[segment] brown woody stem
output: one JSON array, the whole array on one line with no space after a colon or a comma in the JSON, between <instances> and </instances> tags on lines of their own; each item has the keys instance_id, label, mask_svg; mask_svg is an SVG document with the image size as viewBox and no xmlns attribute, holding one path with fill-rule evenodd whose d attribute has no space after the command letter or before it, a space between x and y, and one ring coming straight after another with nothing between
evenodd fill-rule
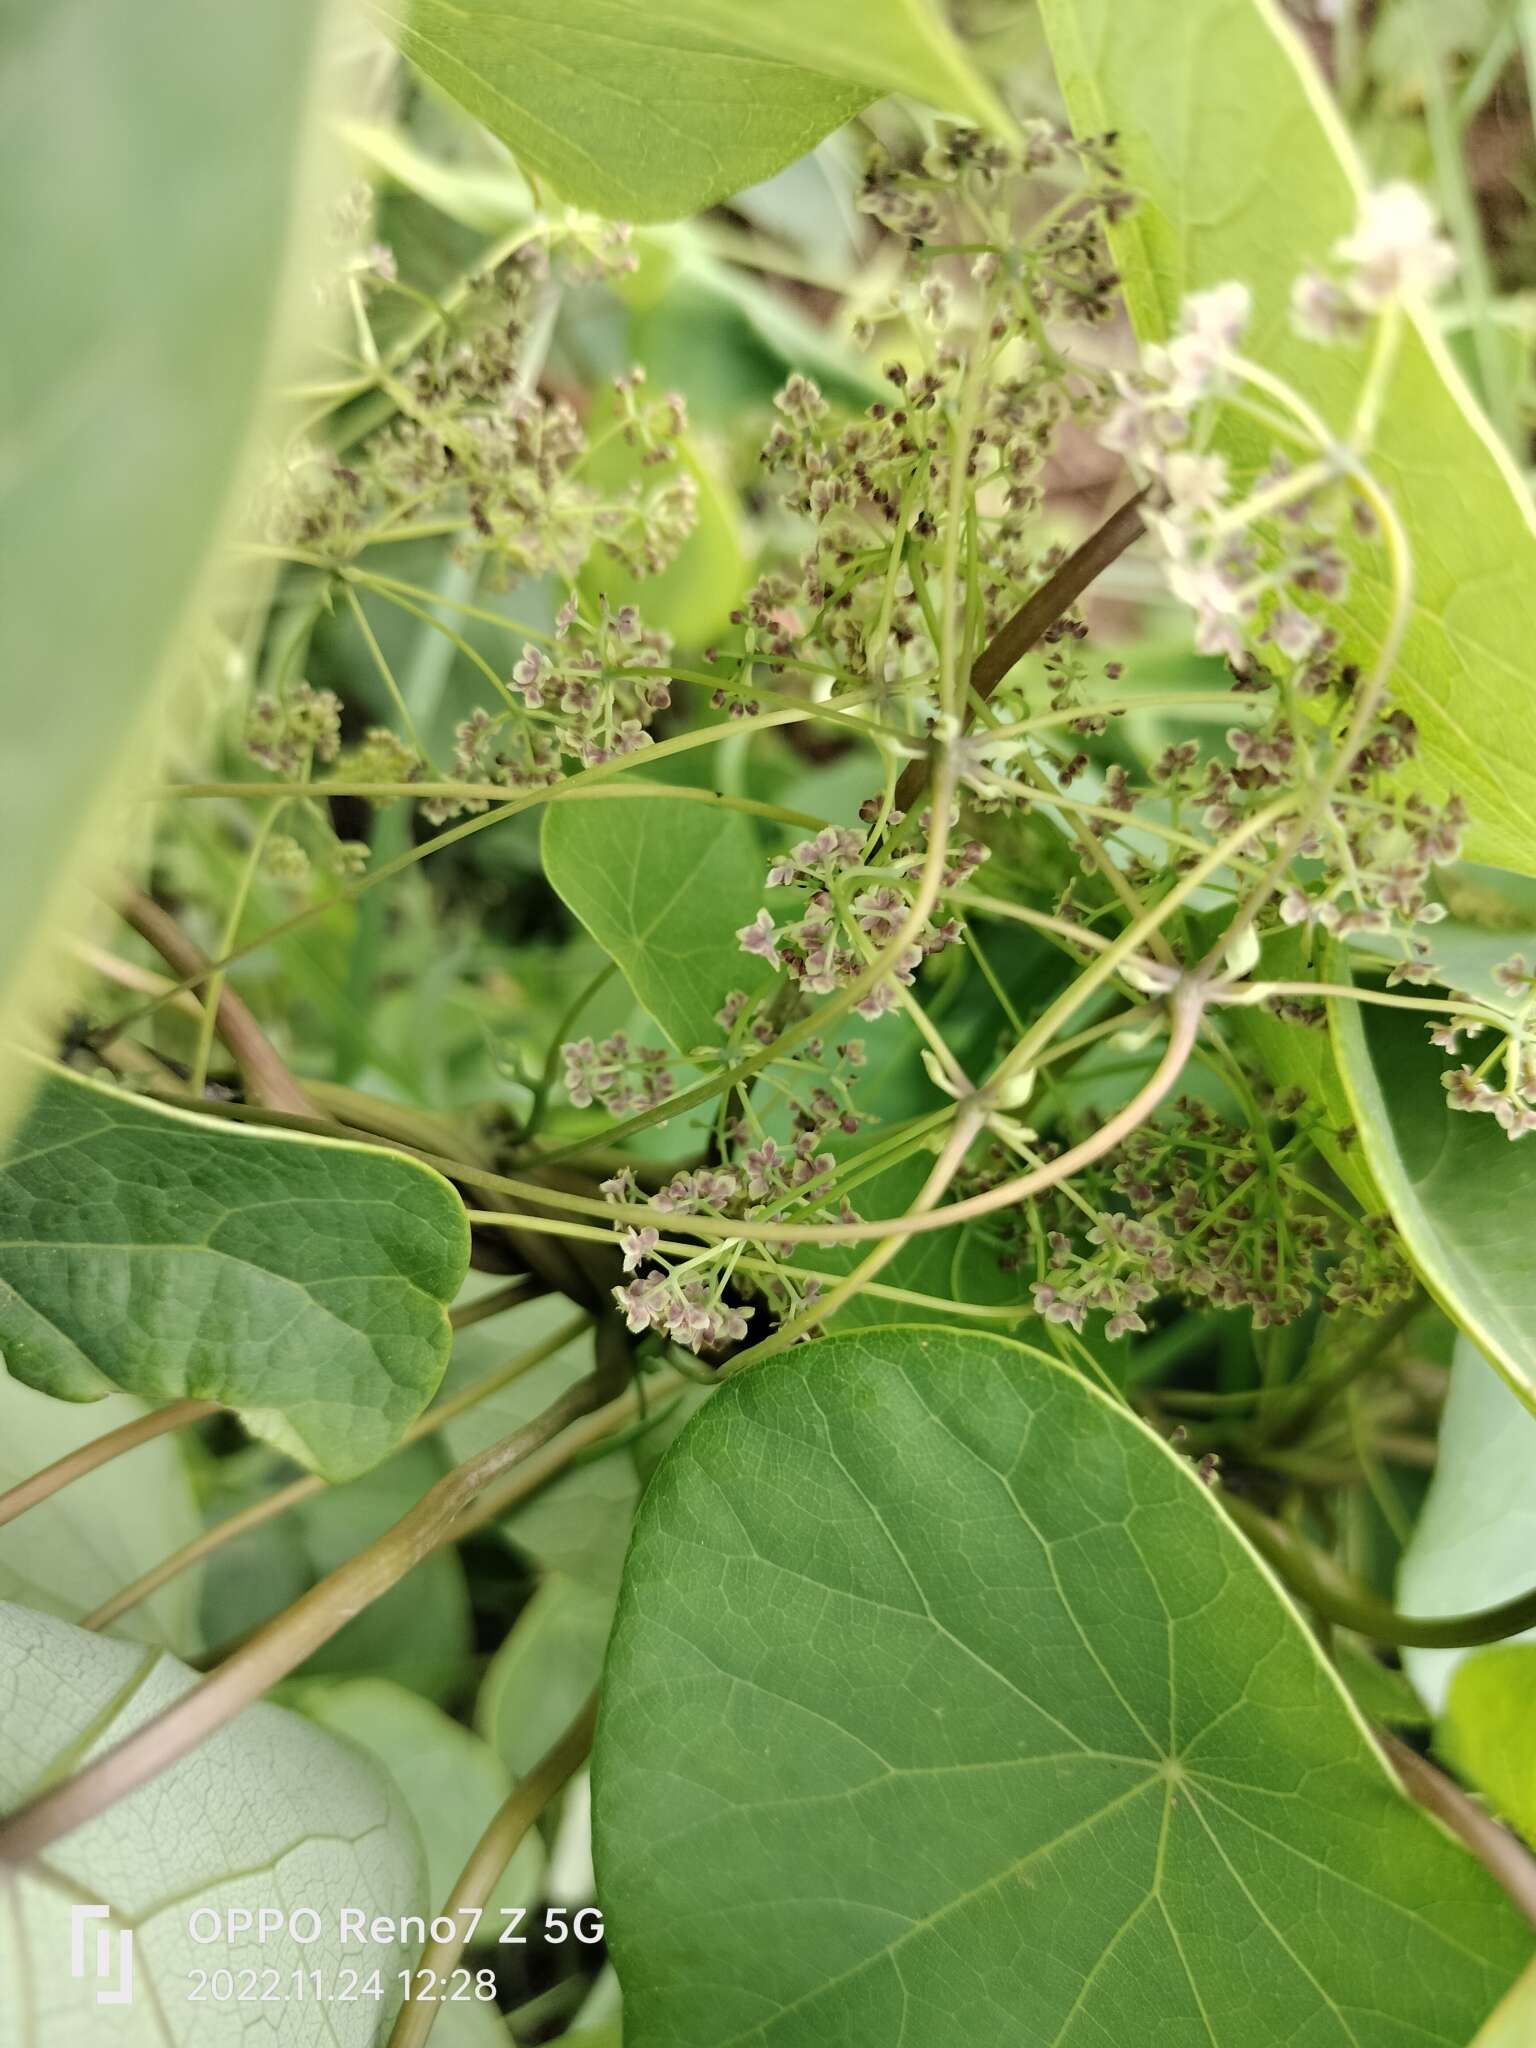
<instances>
[{"instance_id":1,"label":"brown woody stem","mask_svg":"<svg viewBox=\"0 0 1536 2048\"><path fill-rule=\"evenodd\" d=\"M219 1412L219 1403L184 1399L148 1413L81 1446L0 1495L0 1527L73 1482L141 1444Z\"/></svg>"},{"instance_id":2,"label":"brown woody stem","mask_svg":"<svg viewBox=\"0 0 1536 2048\"><path fill-rule=\"evenodd\" d=\"M305 1115L312 1114L310 1103L243 1000L226 985L219 989L214 1029L235 1060L250 1099L270 1108ZM123 917L181 977L198 982L215 971L213 965L167 912L143 892L129 887L121 892L118 905Z\"/></svg>"},{"instance_id":3,"label":"brown woody stem","mask_svg":"<svg viewBox=\"0 0 1536 2048\"><path fill-rule=\"evenodd\" d=\"M1147 493L1143 490L1109 516L999 630L972 665L969 690L985 702L1005 677L1115 560L1145 531L1140 509ZM911 761L896 785L893 807L909 813L923 791L930 768L926 758Z\"/></svg>"},{"instance_id":4,"label":"brown woody stem","mask_svg":"<svg viewBox=\"0 0 1536 2048\"><path fill-rule=\"evenodd\" d=\"M176 1763L292 1671L357 1613L381 1597L438 1544L449 1539L467 1509L488 1486L539 1450L599 1403L598 1382L588 1377L571 1388L538 1417L440 1480L380 1539L325 1578L174 1703L70 1779L25 1803L0 1828L0 1863L21 1864Z\"/></svg>"}]
</instances>

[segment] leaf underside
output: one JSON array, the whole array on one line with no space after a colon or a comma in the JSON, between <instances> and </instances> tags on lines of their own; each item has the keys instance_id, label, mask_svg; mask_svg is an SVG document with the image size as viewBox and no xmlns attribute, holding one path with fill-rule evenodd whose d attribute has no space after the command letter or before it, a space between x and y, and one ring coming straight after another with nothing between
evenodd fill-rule
<instances>
[{"instance_id":1,"label":"leaf underside","mask_svg":"<svg viewBox=\"0 0 1536 2048\"><path fill-rule=\"evenodd\" d=\"M771 977L765 962L742 952L736 935L764 903L765 858L746 818L683 799L658 796L638 802L616 798L549 807L542 830L545 870L553 887L619 967L637 998L681 1053L716 1043L723 1036L715 1015L732 990L761 991Z\"/></svg>"},{"instance_id":2,"label":"leaf underside","mask_svg":"<svg viewBox=\"0 0 1536 2048\"><path fill-rule=\"evenodd\" d=\"M54 1844L45 1857L9 1875L7 1910L0 1913L0 2043L9 2048L77 2048L103 2040L133 2048L243 2048L281 2012L283 2048L373 2048L399 1999L397 1946L361 1940L342 1946L337 1919L342 1906L361 1908L366 1918L425 1910L420 1841L399 1796L366 1756L282 1708L257 1703L156 1779ZM11 1811L46 1782L113 1746L194 1685L196 1675L168 1655L90 1633L20 1607L0 1604L0 1810ZM382 1997L256 2005L231 1998L190 2004L198 1972L251 1970L253 1987L315 1970L333 1988L342 1969L381 1972ZM70 1973L70 1904L95 1902L111 1908L86 1936L90 1955L96 1928L133 1931L135 1996L121 2014L102 2014L95 1977ZM285 1926L258 1943L254 1934L193 1940L188 1917L195 1908L295 1911L302 1905L316 1909L322 1937L302 1944Z\"/></svg>"},{"instance_id":3,"label":"leaf underside","mask_svg":"<svg viewBox=\"0 0 1536 2048\"><path fill-rule=\"evenodd\" d=\"M831 11L818 0L775 0L772 6L729 0L672 0L644 8L623 0L378 0L375 8L407 57L512 149L522 164L576 204L636 221L667 220L702 208L778 172L885 91L901 91L995 127L1008 127L1008 116L949 28L935 0L848 0Z\"/></svg>"}]
</instances>

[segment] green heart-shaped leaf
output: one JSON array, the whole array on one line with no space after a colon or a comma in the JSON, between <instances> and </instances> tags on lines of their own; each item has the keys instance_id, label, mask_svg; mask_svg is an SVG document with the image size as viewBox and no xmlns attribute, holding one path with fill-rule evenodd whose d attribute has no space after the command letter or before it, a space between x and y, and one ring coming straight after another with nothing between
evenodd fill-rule
<instances>
[{"instance_id":1,"label":"green heart-shaped leaf","mask_svg":"<svg viewBox=\"0 0 1536 2048\"><path fill-rule=\"evenodd\" d=\"M772 6L729 0L671 0L662 10L610 0L394 0L377 8L404 53L570 201L612 215L650 222L690 213L772 175L884 91L902 90L986 123L1006 125L1006 116L950 31L935 0L850 0L830 11L817 0L776 0Z\"/></svg>"},{"instance_id":2,"label":"green heart-shaped leaf","mask_svg":"<svg viewBox=\"0 0 1536 2048\"><path fill-rule=\"evenodd\" d=\"M764 960L743 952L736 935L764 904L767 861L745 816L681 798L658 795L637 799L608 798L549 806L540 841L547 877L557 892L620 968L637 998L680 1053L719 1043L724 1035L714 1016L732 990L762 991L772 976Z\"/></svg>"},{"instance_id":3,"label":"green heart-shaped leaf","mask_svg":"<svg viewBox=\"0 0 1536 2048\"><path fill-rule=\"evenodd\" d=\"M793 2048L962 2040L974 2048L1172 2042L1460 2048L1528 1956L1527 1931L1486 1873L1400 1794L1308 1632L1187 1464L1124 1409L1043 1356L1001 1340L912 1328L820 1341L731 1380L683 1432L642 1502L607 1668L594 1774L598 1869L632 2048Z\"/></svg>"},{"instance_id":4,"label":"green heart-shaped leaf","mask_svg":"<svg viewBox=\"0 0 1536 2048\"><path fill-rule=\"evenodd\" d=\"M52 1069L48 1073L0 1169L0 1351L13 1378L66 1400L93 1400L117 1387L155 1403L190 1396L232 1407L252 1431L331 1479L354 1477L383 1458L430 1399L442 1376L452 1336L447 1312L468 1264L468 1228L459 1199L440 1175L401 1154L281 1132L242 1130L160 1106Z\"/></svg>"}]
</instances>

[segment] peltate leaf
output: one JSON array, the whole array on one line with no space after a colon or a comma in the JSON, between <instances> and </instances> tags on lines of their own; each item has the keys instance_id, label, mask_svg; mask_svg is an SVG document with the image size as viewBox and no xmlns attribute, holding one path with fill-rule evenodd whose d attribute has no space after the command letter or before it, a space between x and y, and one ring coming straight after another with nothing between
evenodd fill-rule
<instances>
[{"instance_id":1,"label":"peltate leaf","mask_svg":"<svg viewBox=\"0 0 1536 2048\"><path fill-rule=\"evenodd\" d=\"M1186 1463L1127 1412L1062 1367L1005 1340L910 1328L821 1341L729 1381L681 1435L642 1502L607 1666L594 1771L598 1872L631 2048L783 2048L902 2040L1083 2048L1148 2039L1149 2014L1168 2043L1463 2045L1529 1954L1528 1932L1486 1873L1401 1795L1306 1629Z\"/></svg>"},{"instance_id":2,"label":"peltate leaf","mask_svg":"<svg viewBox=\"0 0 1536 2048\"><path fill-rule=\"evenodd\" d=\"M50 1070L0 1170L0 1354L13 1377L63 1400L90 1401L119 1387L154 1403L192 1395L232 1407L252 1431L330 1478L349 1478L382 1459L430 1398L442 1375L450 1343L447 1309L467 1267L468 1231L459 1200L442 1177L404 1156L358 1145L232 1128Z\"/></svg>"},{"instance_id":3,"label":"peltate leaf","mask_svg":"<svg viewBox=\"0 0 1536 2048\"><path fill-rule=\"evenodd\" d=\"M1139 204L1113 236L1133 320L1143 342L1165 339L1186 293L1236 278L1255 294L1247 353L1298 390L1336 430L1350 424L1364 373L1357 355L1300 339L1287 316L1291 282L1353 226L1365 173L1308 56L1267 0L1042 0L1042 9L1062 91L1079 134L1117 133L1115 152ZM1536 576L1536 520L1526 488L1470 398L1431 322L1410 320L1396 359L1369 461L1404 522L1415 560L1413 620L1393 678L1394 693L1418 725L1424 786L1437 796L1459 791L1476 820L1468 842L1477 858L1536 873L1536 697L1530 689L1529 591ZM1349 602L1336 613L1345 658L1369 660L1382 641L1391 607L1390 580L1379 543L1353 542ZM1262 454L1257 442L1234 430L1231 443L1240 459Z\"/></svg>"},{"instance_id":4,"label":"peltate leaf","mask_svg":"<svg viewBox=\"0 0 1536 2048\"><path fill-rule=\"evenodd\" d=\"M258 1703L153 1781L62 1839L34 1864L8 1872L8 1910L0 1916L0 2045L12 2048L72 2048L109 2039L128 2048L166 2048L195 2040L199 2048L246 2048L258 2026L252 2015L280 2013L283 2048L375 2048L400 1997L398 1976L416 1957L400 1945L340 1939L339 1910L360 1907L366 1919L429 1911L417 1832L394 1789L365 1756L284 1709ZM111 1748L192 1686L196 1675L167 1654L82 1631L54 1617L0 1605L0 1807L12 1811L48 1779ZM132 1933L134 1997L118 2015L97 2006L98 1979L71 1973L71 1905L106 1905L110 1914L87 1930L85 1953L94 1956L96 1929ZM188 1919L197 1908L292 1911L310 1905L320 1918L318 1939L302 1943L287 1929L194 1941ZM334 1994L341 1970L381 1973L381 1995L305 2002L291 1996L294 1973L317 1971ZM197 1993L199 1971L250 1972L253 1992L269 1980L290 1996L265 2006Z\"/></svg>"}]
</instances>

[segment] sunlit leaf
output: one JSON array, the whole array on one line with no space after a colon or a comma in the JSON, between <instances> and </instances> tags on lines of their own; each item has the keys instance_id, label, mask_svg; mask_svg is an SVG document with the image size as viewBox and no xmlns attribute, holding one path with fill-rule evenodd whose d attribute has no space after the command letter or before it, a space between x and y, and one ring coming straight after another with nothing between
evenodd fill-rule
<instances>
[{"instance_id":1,"label":"sunlit leaf","mask_svg":"<svg viewBox=\"0 0 1536 2048\"><path fill-rule=\"evenodd\" d=\"M212 9L198 0L160 0L148 10L77 0L67 5L5 9L0 24L0 238L6 249L6 371L1 381L0 712L5 734L6 886L0 894L0 1043L39 1019L53 991L53 952L76 868L95 851L108 799L153 771L159 750L147 716L152 693L173 651L259 410L290 231L313 54L326 11L309 0L274 0L257 8ZM0 1112L33 1078L7 1066Z\"/></svg>"},{"instance_id":2,"label":"sunlit leaf","mask_svg":"<svg viewBox=\"0 0 1536 2048\"><path fill-rule=\"evenodd\" d=\"M1536 1965L1532 1965L1522 1977L1477 2034L1469 2048L1527 2048L1536 2037Z\"/></svg>"},{"instance_id":3,"label":"sunlit leaf","mask_svg":"<svg viewBox=\"0 0 1536 2048\"><path fill-rule=\"evenodd\" d=\"M1113 237L1133 319L1143 341L1164 340L1186 293L1237 278L1252 287L1255 311L1245 348L1258 362L1293 385L1336 431L1349 427L1364 372L1352 351L1319 347L1295 335L1287 315L1291 282L1353 226L1365 173L1312 64L1270 0L1184 0L1172 18L1167 0L1041 0L1058 76L1075 127L1086 136L1118 131L1114 152L1139 203ZM1390 377L1369 461L1407 528L1415 563L1415 608L1392 688L1419 728L1422 784L1437 795L1459 791L1474 816L1469 843L1478 858L1536 873L1536 701L1530 689L1529 591L1536 576L1536 521L1526 489L1466 392L1431 321L1410 319ZM1369 660L1381 642L1391 608L1390 583L1379 542L1344 541L1354 567L1347 604L1337 612L1345 659ZM1253 434L1233 429L1232 448L1244 462L1263 454Z\"/></svg>"},{"instance_id":4,"label":"sunlit leaf","mask_svg":"<svg viewBox=\"0 0 1536 2048\"><path fill-rule=\"evenodd\" d=\"M1495 1811L1519 1829L1529 1843L1536 1844L1536 1755L1531 1748L1531 1730L1536 1727L1536 1643L1514 1642L1476 1650L1454 1670L1435 1743L1464 1779L1482 1794Z\"/></svg>"},{"instance_id":5,"label":"sunlit leaf","mask_svg":"<svg viewBox=\"0 0 1536 2048\"><path fill-rule=\"evenodd\" d=\"M511 148L526 169L550 180L562 197L601 212L639 220L674 219L772 175L884 91L902 91L991 125L1007 122L993 94L969 63L934 0L853 0L832 13L813 0L778 0L772 8L721 0L673 0L660 10L607 0L375 0L376 9L406 56Z\"/></svg>"},{"instance_id":6,"label":"sunlit leaf","mask_svg":"<svg viewBox=\"0 0 1536 2048\"><path fill-rule=\"evenodd\" d=\"M981 2044L1128 2042L1150 2037L1263 2047L1308 2040L1397 2048L1409 2039L1460 2048L1529 1954L1528 1931L1483 1870L1400 1794L1306 1630L1191 1469L1136 1420L1065 1369L998 1339L909 1329L819 1342L729 1381L678 1440L643 1502L607 1666L595 1768L598 1869L631 2048L944 2040Z\"/></svg>"},{"instance_id":7,"label":"sunlit leaf","mask_svg":"<svg viewBox=\"0 0 1536 2048\"><path fill-rule=\"evenodd\" d=\"M469 1236L459 1200L442 1177L406 1157L369 1147L221 1125L50 1069L0 1171L0 1351L13 1378L67 1401L93 1401L117 1387L155 1403L192 1395L234 1408L254 1432L331 1478L351 1477L383 1458L435 1391L449 1351L447 1310L465 1271Z\"/></svg>"}]
</instances>

